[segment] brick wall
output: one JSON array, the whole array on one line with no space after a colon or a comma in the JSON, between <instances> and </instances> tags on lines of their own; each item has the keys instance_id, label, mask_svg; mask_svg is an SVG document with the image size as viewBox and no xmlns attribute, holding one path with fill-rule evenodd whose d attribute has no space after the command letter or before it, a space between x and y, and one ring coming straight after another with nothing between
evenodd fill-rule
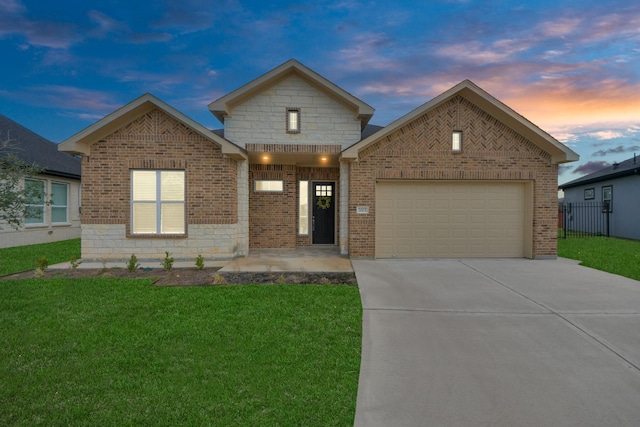
<instances>
[{"instance_id":1,"label":"brick wall","mask_svg":"<svg viewBox=\"0 0 640 427\"><path fill-rule=\"evenodd\" d=\"M349 252L351 257L373 257L375 253L375 191L376 179L424 180L512 180L533 182L534 194L533 233L533 257L555 256L557 252L557 165L552 165L550 155L485 112L461 97L456 97L406 124L401 128L371 145L360 152L359 160L350 164L349 173ZM451 149L451 134L453 130L463 130L462 153L453 153ZM356 206L370 206L369 215L356 215Z\"/></svg>"},{"instance_id":2,"label":"brick wall","mask_svg":"<svg viewBox=\"0 0 640 427\"><path fill-rule=\"evenodd\" d=\"M229 225L238 223L237 206L237 166L235 161L222 155L220 147L156 108L92 145L89 156L83 158L82 203L82 225L123 225L126 229L123 239L147 240L151 239L172 240L184 240L186 237L134 237L130 235L130 169L178 169L186 171L186 210L187 234L192 232L190 225ZM83 228L83 258L85 255L85 233ZM87 234L86 239L92 239L91 234ZM127 247L127 243L119 242L122 246ZM215 248L216 242L211 242L211 246Z\"/></svg>"},{"instance_id":3,"label":"brick wall","mask_svg":"<svg viewBox=\"0 0 640 427\"><path fill-rule=\"evenodd\" d=\"M338 194L339 168L296 167L295 165L270 165L250 164L249 172L249 248L292 248L311 245L311 229L309 235L299 236L298 231L298 221L299 213L298 197L299 180L316 181L336 181L336 190ZM284 185L284 192L255 192L255 180L282 180ZM339 212L339 194L335 195L336 208ZM336 229L338 229L338 222L336 218Z\"/></svg>"}]
</instances>

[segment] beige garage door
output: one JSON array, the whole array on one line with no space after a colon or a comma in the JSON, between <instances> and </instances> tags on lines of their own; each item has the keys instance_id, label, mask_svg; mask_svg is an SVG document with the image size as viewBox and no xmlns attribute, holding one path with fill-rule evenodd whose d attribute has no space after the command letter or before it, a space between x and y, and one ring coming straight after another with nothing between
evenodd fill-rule
<instances>
[{"instance_id":1,"label":"beige garage door","mask_svg":"<svg viewBox=\"0 0 640 427\"><path fill-rule=\"evenodd\" d=\"M474 257L525 257L525 222L528 217L525 200L526 184L507 182L469 182L381 181L376 184L376 258L431 258Z\"/></svg>"}]
</instances>

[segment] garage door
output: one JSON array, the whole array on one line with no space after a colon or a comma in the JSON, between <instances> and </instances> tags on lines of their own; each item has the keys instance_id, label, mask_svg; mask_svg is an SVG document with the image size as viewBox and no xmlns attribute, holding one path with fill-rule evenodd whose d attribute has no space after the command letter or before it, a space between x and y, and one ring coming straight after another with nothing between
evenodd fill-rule
<instances>
[{"instance_id":1,"label":"garage door","mask_svg":"<svg viewBox=\"0 0 640 427\"><path fill-rule=\"evenodd\" d=\"M525 184L509 182L468 182L380 181L376 185L376 258L436 258L479 257L523 257L525 253L525 218L530 217L525 210Z\"/></svg>"}]
</instances>

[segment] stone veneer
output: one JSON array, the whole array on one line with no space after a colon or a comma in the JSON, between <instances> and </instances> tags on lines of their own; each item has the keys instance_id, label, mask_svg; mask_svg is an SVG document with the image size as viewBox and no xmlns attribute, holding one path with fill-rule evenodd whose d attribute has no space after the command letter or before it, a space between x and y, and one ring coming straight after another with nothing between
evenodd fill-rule
<instances>
[{"instance_id":1,"label":"stone veneer","mask_svg":"<svg viewBox=\"0 0 640 427\"><path fill-rule=\"evenodd\" d=\"M200 225L189 225L188 237L176 239L127 238L125 226L120 224L82 224L82 259L88 261L115 260L126 262L131 254L135 254L138 259L143 260L163 259L166 251L170 252L172 257L177 260L195 260L198 255L202 255L206 260L217 259L231 259L238 255L238 247L237 242L238 224Z\"/></svg>"},{"instance_id":2,"label":"stone veneer","mask_svg":"<svg viewBox=\"0 0 640 427\"><path fill-rule=\"evenodd\" d=\"M254 144L290 144L313 145L340 144L343 149L358 141L361 134L361 122L356 117L354 111L318 89L297 75L292 74L281 81L242 103L233 107L231 115L224 119L225 138L239 145ZM300 108L300 132L291 134L286 132L286 108Z\"/></svg>"},{"instance_id":3,"label":"stone veneer","mask_svg":"<svg viewBox=\"0 0 640 427\"><path fill-rule=\"evenodd\" d=\"M473 104L459 96L426 112L385 137L362 150L358 160L349 164L349 253L351 257L375 257L375 189L377 180L502 180L533 182L533 225L532 258L556 257L557 251L557 165L553 164L549 154ZM462 153L453 153L451 147L451 134L453 130L463 130ZM356 215L356 206L370 206L369 215Z\"/></svg>"}]
</instances>

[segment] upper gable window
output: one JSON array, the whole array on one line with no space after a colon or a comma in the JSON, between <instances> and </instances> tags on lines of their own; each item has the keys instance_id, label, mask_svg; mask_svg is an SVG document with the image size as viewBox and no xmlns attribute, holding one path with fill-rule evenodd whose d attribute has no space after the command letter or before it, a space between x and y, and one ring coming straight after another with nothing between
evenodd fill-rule
<instances>
[{"instance_id":1,"label":"upper gable window","mask_svg":"<svg viewBox=\"0 0 640 427\"><path fill-rule=\"evenodd\" d=\"M286 117L287 125L287 133L300 133L300 108L288 108Z\"/></svg>"}]
</instances>

